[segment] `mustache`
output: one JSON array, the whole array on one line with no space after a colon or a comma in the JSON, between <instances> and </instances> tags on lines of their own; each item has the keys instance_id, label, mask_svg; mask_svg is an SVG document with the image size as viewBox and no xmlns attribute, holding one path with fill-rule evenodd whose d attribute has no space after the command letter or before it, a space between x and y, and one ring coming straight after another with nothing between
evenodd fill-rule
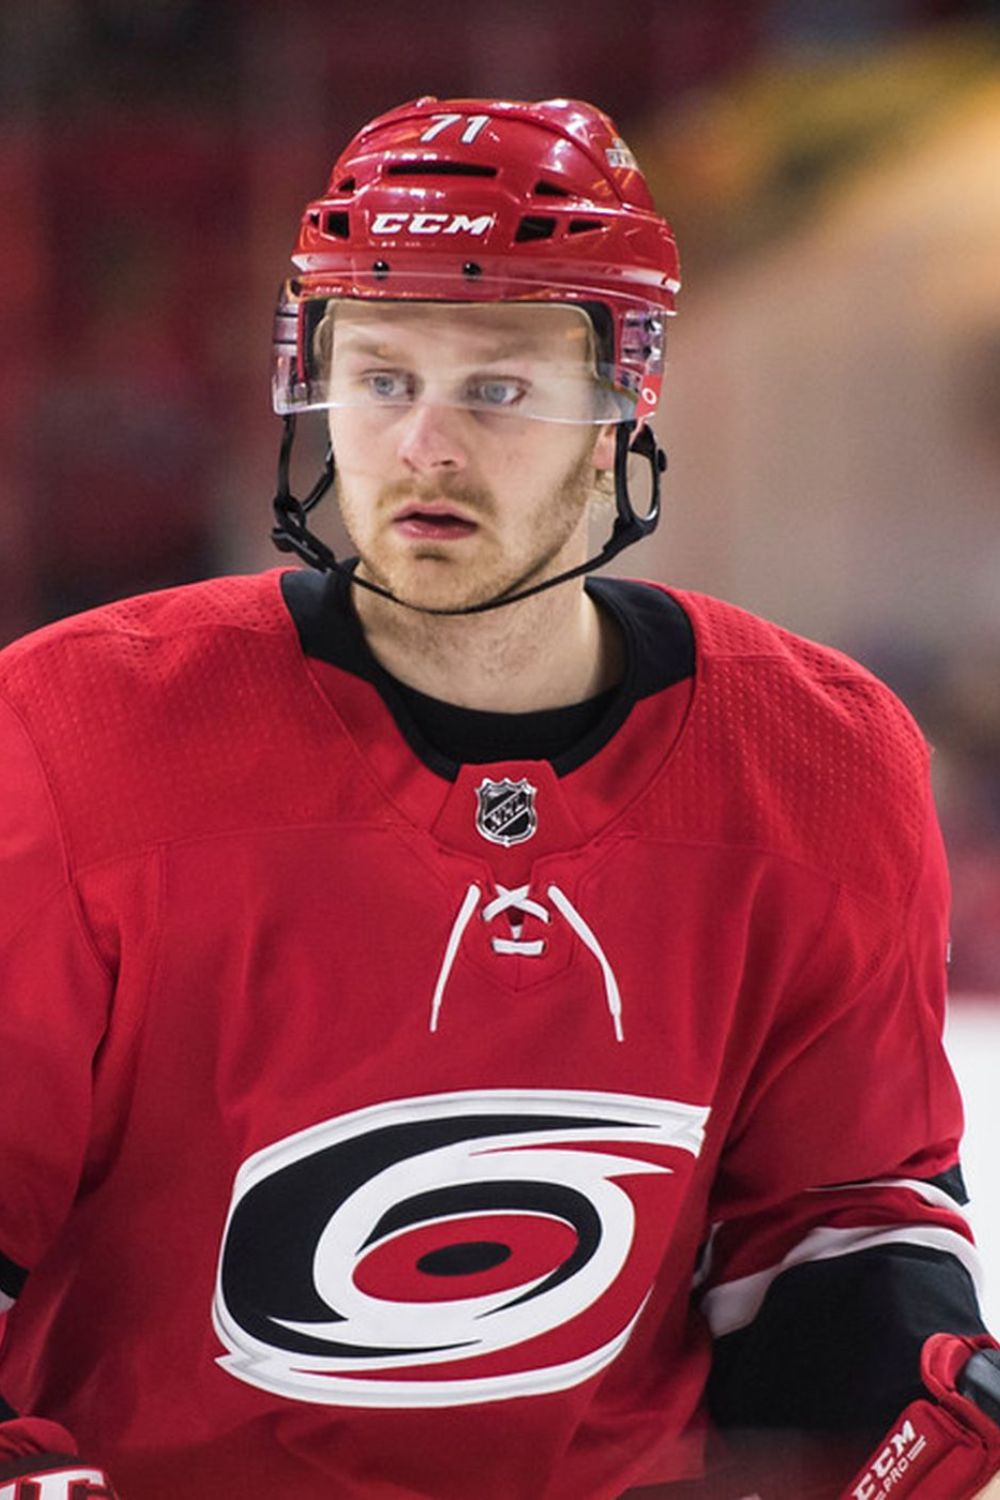
<instances>
[{"instance_id":1,"label":"mustache","mask_svg":"<svg viewBox=\"0 0 1000 1500\"><path fill-rule=\"evenodd\" d=\"M446 475L432 482L402 479L389 482L380 491L378 501L380 508L394 508L399 502L408 501L418 506L423 503L452 501L470 513L488 519L496 513L496 499L487 487L472 483L462 477Z\"/></svg>"}]
</instances>

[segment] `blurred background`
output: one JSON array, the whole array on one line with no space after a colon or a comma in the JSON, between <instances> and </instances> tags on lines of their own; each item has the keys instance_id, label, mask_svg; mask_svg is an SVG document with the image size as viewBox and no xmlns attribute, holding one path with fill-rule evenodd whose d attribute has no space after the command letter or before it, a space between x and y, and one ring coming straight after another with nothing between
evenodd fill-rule
<instances>
[{"instance_id":1,"label":"blurred background","mask_svg":"<svg viewBox=\"0 0 1000 1500\"><path fill-rule=\"evenodd\" d=\"M127 593L279 562L267 539L278 425L268 406L271 312L304 202L323 188L335 154L372 114L420 94L584 97L614 115L679 236L685 284L672 336L660 436L671 452L666 523L626 570L719 594L860 657L906 699L935 747L935 776L955 884L953 979L958 1029L993 1095L1000 1011L1000 15L997 4L920 0L383 0L379 5L288 0L6 0L0 16L0 318L8 354L0 367L0 642L60 615Z\"/></svg>"}]
</instances>

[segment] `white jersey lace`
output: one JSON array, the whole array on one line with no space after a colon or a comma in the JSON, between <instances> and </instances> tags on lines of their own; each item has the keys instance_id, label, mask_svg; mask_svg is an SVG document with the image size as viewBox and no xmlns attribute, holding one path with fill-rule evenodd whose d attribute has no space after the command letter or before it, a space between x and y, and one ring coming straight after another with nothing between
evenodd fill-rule
<instances>
[{"instance_id":1,"label":"white jersey lace","mask_svg":"<svg viewBox=\"0 0 1000 1500\"><path fill-rule=\"evenodd\" d=\"M510 889L497 883L495 897L482 905L481 919L489 924L508 912L511 937L496 935L491 937L491 947L498 955L512 955L532 958L541 956L545 950L545 938L523 939L524 917L531 916L546 924L552 921L552 912L540 901L531 897L529 884ZM549 884L544 892L554 908L598 962L601 970L607 1006L617 1041L624 1041L620 990L614 971L594 931L562 890L556 884ZM467 926L485 898L479 884L471 883L452 925L437 979L431 1004L430 1031L437 1030L446 987Z\"/></svg>"}]
</instances>

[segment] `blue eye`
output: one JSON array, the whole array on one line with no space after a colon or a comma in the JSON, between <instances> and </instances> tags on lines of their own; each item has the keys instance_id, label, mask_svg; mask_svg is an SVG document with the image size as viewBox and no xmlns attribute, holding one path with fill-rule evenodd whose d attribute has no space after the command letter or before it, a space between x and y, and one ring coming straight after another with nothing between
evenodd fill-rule
<instances>
[{"instance_id":1,"label":"blue eye","mask_svg":"<svg viewBox=\"0 0 1000 1500\"><path fill-rule=\"evenodd\" d=\"M519 379L498 377L490 379L485 378L470 382L467 389L471 404L487 408L507 408L517 405L526 394L526 385Z\"/></svg>"},{"instance_id":2,"label":"blue eye","mask_svg":"<svg viewBox=\"0 0 1000 1500\"><path fill-rule=\"evenodd\" d=\"M408 399L412 396L412 382L409 376L399 371L381 370L367 373L362 379L372 397L381 401L396 401Z\"/></svg>"}]
</instances>

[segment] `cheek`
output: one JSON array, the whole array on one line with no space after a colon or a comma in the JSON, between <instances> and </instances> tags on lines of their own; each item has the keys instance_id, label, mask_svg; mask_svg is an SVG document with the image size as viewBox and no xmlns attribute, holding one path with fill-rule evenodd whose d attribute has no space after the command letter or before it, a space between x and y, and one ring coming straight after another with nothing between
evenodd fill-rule
<instances>
[{"instance_id":1,"label":"cheek","mask_svg":"<svg viewBox=\"0 0 1000 1500\"><path fill-rule=\"evenodd\" d=\"M332 409L328 414L328 430L335 458L339 468L350 468L360 474L384 470L391 460L396 448L395 436L386 414L356 410Z\"/></svg>"},{"instance_id":2,"label":"cheek","mask_svg":"<svg viewBox=\"0 0 1000 1500\"><path fill-rule=\"evenodd\" d=\"M359 456L364 452L364 442L358 430L359 426L356 418L352 419L341 412L334 410L329 413L328 431L338 469L345 469L356 466Z\"/></svg>"},{"instance_id":3,"label":"cheek","mask_svg":"<svg viewBox=\"0 0 1000 1500\"><path fill-rule=\"evenodd\" d=\"M544 474L550 493L574 499L579 490L588 490L593 482L595 467L595 449L592 429L575 429L563 428L547 453Z\"/></svg>"},{"instance_id":4,"label":"cheek","mask_svg":"<svg viewBox=\"0 0 1000 1500\"><path fill-rule=\"evenodd\" d=\"M335 477L333 495L344 527L354 548L361 553L375 548L384 515L383 496L396 477L391 461L391 446L380 423L367 423L356 413L331 412L328 427L334 458Z\"/></svg>"},{"instance_id":5,"label":"cheek","mask_svg":"<svg viewBox=\"0 0 1000 1500\"><path fill-rule=\"evenodd\" d=\"M521 486L555 491L561 488L566 476L577 472L582 465L593 467L594 440L590 429L563 424L534 422L528 427L501 427L497 421L494 432L479 442L474 450L476 463L489 475L512 475Z\"/></svg>"}]
</instances>

